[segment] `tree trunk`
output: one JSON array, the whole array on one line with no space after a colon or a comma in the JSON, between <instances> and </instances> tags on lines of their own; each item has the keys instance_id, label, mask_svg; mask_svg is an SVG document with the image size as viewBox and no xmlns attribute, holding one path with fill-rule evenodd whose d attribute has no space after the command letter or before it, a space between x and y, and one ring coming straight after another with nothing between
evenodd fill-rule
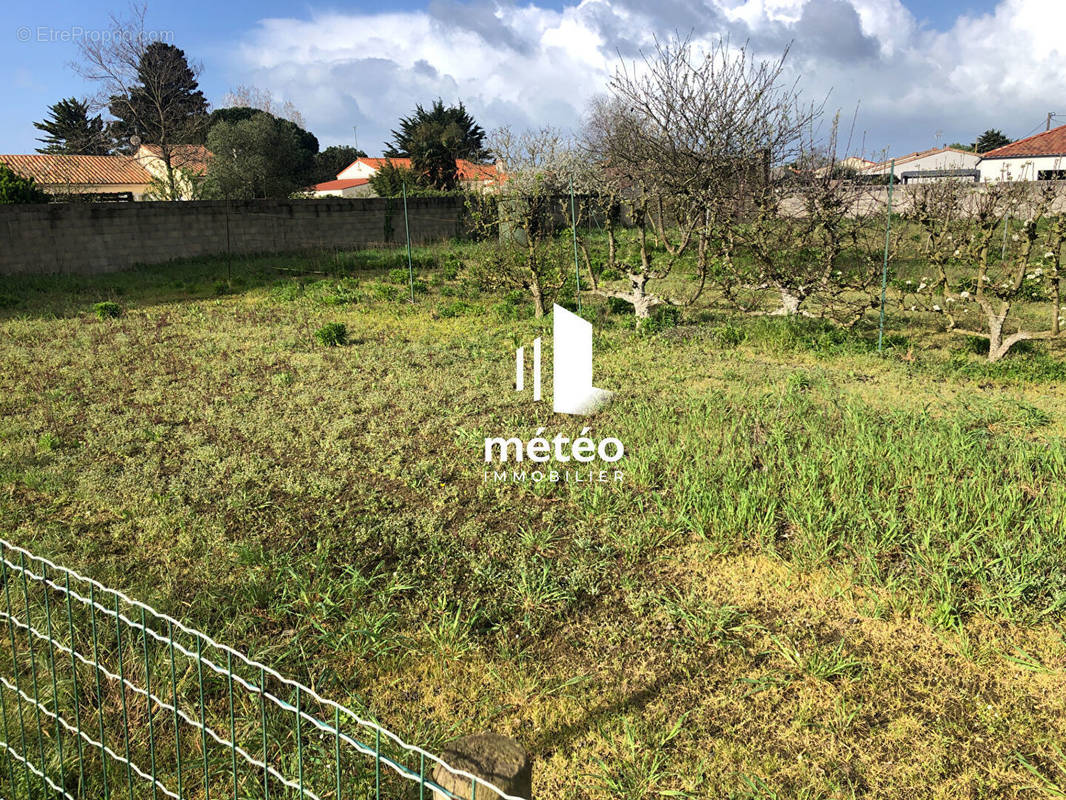
<instances>
[{"instance_id":1,"label":"tree trunk","mask_svg":"<svg viewBox=\"0 0 1066 800\"><path fill-rule=\"evenodd\" d=\"M530 287L530 290L533 297L535 310L535 318L541 318L545 315L544 301L544 297L542 289L538 282L534 281Z\"/></svg>"},{"instance_id":2,"label":"tree trunk","mask_svg":"<svg viewBox=\"0 0 1066 800\"><path fill-rule=\"evenodd\" d=\"M771 316L797 316L800 312L800 305L805 297L795 293L791 289L784 287L777 287L781 298L781 306L776 310L770 313Z\"/></svg>"},{"instance_id":3,"label":"tree trunk","mask_svg":"<svg viewBox=\"0 0 1066 800\"><path fill-rule=\"evenodd\" d=\"M638 321L648 319L653 307L661 303L660 299L646 292L647 275L642 273L628 273L632 291L628 298L634 307L635 315Z\"/></svg>"},{"instance_id":4,"label":"tree trunk","mask_svg":"<svg viewBox=\"0 0 1066 800\"><path fill-rule=\"evenodd\" d=\"M1033 334L1024 331L1020 331L1005 337L1003 335L1003 326L1010 308L1009 302L1003 304L998 315L993 309L991 305L985 301L979 301L986 314L989 331L989 344L988 361L992 363L998 361L1006 355L1012 346L1020 341L1033 338Z\"/></svg>"}]
</instances>

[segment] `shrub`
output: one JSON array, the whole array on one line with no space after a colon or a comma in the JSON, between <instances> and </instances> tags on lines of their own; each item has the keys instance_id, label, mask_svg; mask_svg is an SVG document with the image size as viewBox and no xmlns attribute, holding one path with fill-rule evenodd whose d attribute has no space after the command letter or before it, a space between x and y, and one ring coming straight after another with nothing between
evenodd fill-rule
<instances>
[{"instance_id":1,"label":"shrub","mask_svg":"<svg viewBox=\"0 0 1066 800\"><path fill-rule=\"evenodd\" d=\"M318 343L325 347L329 347L342 346L347 343L347 331L346 326L342 323L328 323L320 328L314 333L314 337Z\"/></svg>"},{"instance_id":2,"label":"shrub","mask_svg":"<svg viewBox=\"0 0 1066 800\"><path fill-rule=\"evenodd\" d=\"M633 315L634 311L634 307L632 303L622 298L614 297L607 298L607 306L609 313L623 315Z\"/></svg>"},{"instance_id":3,"label":"shrub","mask_svg":"<svg viewBox=\"0 0 1066 800\"><path fill-rule=\"evenodd\" d=\"M461 300L457 300L451 303L442 305L438 307L438 313L440 317L450 318L464 315L473 311L475 307Z\"/></svg>"},{"instance_id":4,"label":"shrub","mask_svg":"<svg viewBox=\"0 0 1066 800\"><path fill-rule=\"evenodd\" d=\"M38 188L33 179L20 176L4 164L0 163L0 204L14 204L45 203L49 202L49 196Z\"/></svg>"},{"instance_id":5,"label":"shrub","mask_svg":"<svg viewBox=\"0 0 1066 800\"><path fill-rule=\"evenodd\" d=\"M298 282L289 280L279 282L272 288L271 293L273 299L284 302L292 302L298 299L303 293L303 288Z\"/></svg>"},{"instance_id":6,"label":"shrub","mask_svg":"<svg viewBox=\"0 0 1066 800\"><path fill-rule=\"evenodd\" d=\"M710 335L711 340L720 346L729 347L735 347L742 343L746 337L745 331L738 326L733 324L725 324L711 330Z\"/></svg>"},{"instance_id":7,"label":"shrub","mask_svg":"<svg viewBox=\"0 0 1066 800\"><path fill-rule=\"evenodd\" d=\"M213 286L213 291L216 296L220 296L226 294L231 290L227 282L223 281L216 281Z\"/></svg>"},{"instance_id":8,"label":"shrub","mask_svg":"<svg viewBox=\"0 0 1066 800\"><path fill-rule=\"evenodd\" d=\"M403 268L396 268L389 271L388 276L390 282L397 285L408 284L409 280L409 273L407 269Z\"/></svg>"},{"instance_id":9,"label":"shrub","mask_svg":"<svg viewBox=\"0 0 1066 800\"><path fill-rule=\"evenodd\" d=\"M650 317L640 322L638 328L642 334L653 334L679 325L681 314L680 309L671 305L662 305L656 307L651 313Z\"/></svg>"},{"instance_id":10,"label":"shrub","mask_svg":"<svg viewBox=\"0 0 1066 800\"><path fill-rule=\"evenodd\" d=\"M622 277L621 273L616 269L612 268L605 268L600 274L600 279L606 281L613 281L620 280Z\"/></svg>"},{"instance_id":11,"label":"shrub","mask_svg":"<svg viewBox=\"0 0 1066 800\"><path fill-rule=\"evenodd\" d=\"M98 319L103 320L120 317L121 309L119 305L110 301L98 302L93 306L93 310Z\"/></svg>"},{"instance_id":12,"label":"shrub","mask_svg":"<svg viewBox=\"0 0 1066 800\"><path fill-rule=\"evenodd\" d=\"M371 285L371 290L374 297L378 299L389 301L393 301L397 299L401 296L401 291L398 286L388 284L376 283Z\"/></svg>"},{"instance_id":13,"label":"shrub","mask_svg":"<svg viewBox=\"0 0 1066 800\"><path fill-rule=\"evenodd\" d=\"M0 309L14 308L22 302L17 298L13 296L4 294L0 294Z\"/></svg>"},{"instance_id":14,"label":"shrub","mask_svg":"<svg viewBox=\"0 0 1066 800\"><path fill-rule=\"evenodd\" d=\"M458 276L461 266L460 260L455 256L450 256L446 262L442 265L441 273L444 279L453 280Z\"/></svg>"}]
</instances>

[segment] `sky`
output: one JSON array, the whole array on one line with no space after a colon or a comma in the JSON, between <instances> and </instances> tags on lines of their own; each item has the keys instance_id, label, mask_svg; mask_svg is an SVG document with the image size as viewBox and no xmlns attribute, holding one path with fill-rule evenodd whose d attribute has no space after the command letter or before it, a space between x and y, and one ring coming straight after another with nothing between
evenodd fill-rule
<instances>
[{"instance_id":1,"label":"sky","mask_svg":"<svg viewBox=\"0 0 1066 800\"><path fill-rule=\"evenodd\" d=\"M1066 59L1062 50L1066 5L1062 0L642 0L403 0L391 3L258 0L150 0L146 25L201 65L200 85L214 107L237 85L255 86L296 105L322 145L356 144L371 155L379 155L399 117L440 97L449 104L461 99L483 127L577 129L590 99L605 92L619 61L637 58L660 36L690 32L697 44L726 37L772 59L791 43L788 68L805 95L841 117L840 155L896 156L950 142L972 142L984 130L997 127L1014 140L1044 129L1046 113L1057 111L1066 125ZM68 96L87 97L95 92L70 66L78 57L77 41L108 30L110 15L128 16L127 0L4 0L0 37L0 104L0 153L33 153L39 133L32 123L45 117L48 105Z\"/></svg>"}]
</instances>

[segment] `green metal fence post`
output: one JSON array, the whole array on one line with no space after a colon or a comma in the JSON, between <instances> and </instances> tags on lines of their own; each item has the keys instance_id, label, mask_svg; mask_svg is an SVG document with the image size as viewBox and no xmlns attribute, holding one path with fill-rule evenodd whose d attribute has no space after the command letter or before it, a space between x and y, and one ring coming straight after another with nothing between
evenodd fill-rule
<instances>
[{"instance_id":1,"label":"green metal fence post","mask_svg":"<svg viewBox=\"0 0 1066 800\"><path fill-rule=\"evenodd\" d=\"M265 701L266 691L265 669L260 667L260 709L262 740L263 762L264 766L263 781L264 800L269 800L269 774L268 745L266 723Z\"/></svg>"},{"instance_id":2,"label":"green metal fence post","mask_svg":"<svg viewBox=\"0 0 1066 800\"><path fill-rule=\"evenodd\" d=\"M22 706L22 695L19 677L18 658L15 632L13 609L10 597L10 582L7 566L6 551L0 545L0 576L3 580L12 658L12 667L17 705L17 713L20 733L21 751L24 758L27 750L25 724ZM23 758L23 764L27 789L28 792L32 781L32 774L29 768L28 760Z\"/></svg>"},{"instance_id":3,"label":"green metal fence post","mask_svg":"<svg viewBox=\"0 0 1066 800\"><path fill-rule=\"evenodd\" d=\"M883 352L883 344L885 317L885 309L887 281L890 231L891 227L892 201L894 182L894 158L890 164L890 170L887 201L886 229L882 278L879 321L878 350L879 354Z\"/></svg>"},{"instance_id":4,"label":"green metal fence post","mask_svg":"<svg viewBox=\"0 0 1066 800\"><path fill-rule=\"evenodd\" d=\"M234 711L233 686L232 655L227 649L227 688L228 696L229 728L231 748L231 764L233 787L233 794L234 800L238 800L238 778L236 754L236 741Z\"/></svg>"},{"instance_id":5,"label":"green metal fence post","mask_svg":"<svg viewBox=\"0 0 1066 800\"><path fill-rule=\"evenodd\" d=\"M101 770L103 791L105 800L109 797L109 787L107 779L107 771L104 712L104 708L99 657L98 637L96 617L95 587L90 583L90 590L89 599L91 623L93 660L95 676L99 726Z\"/></svg>"},{"instance_id":6,"label":"green metal fence post","mask_svg":"<svg viewBox=\"0 0 1066 800\"><path fill-rule=\"evenodd\" d=\"M375 800L380 800L381 796L381 763L380 740L380 730L375 727Z\"/></svg>"},{"instance_id":7,"label":"green metal fence post","mask_svg":"<svg viewBox=\"0 0 1066 800\"><path fill-rule=\"evenodd\" d=\"M405 180L402 184L404 214L406 241L406 248L409 271L410 297L410 301L413 305L415 301L413 279L413 266L411 252L411 245L409 229L406 187Z\"/></svg>"},{"instance_id":8,"label":"green metal fence post","mask_svg":"<svg viewBox=\"0 0 1066 800\"><path fill-rule=\"evenodd\" d=\"M84 785L84 761L82 729L80 715L80 697L77 670L77 661L75 656L76 648L76 639L72 612L69 574L65 574L65 600L70 638L72 681L73 685L76 738L78 754L78 763L79 777L78 781L79 793Z\"/></svg>"},{"instance_id":9,"label":"green metal fence post","mask_svg":"<svg viewBox=\"0 0 1066 800\"><path fill-rule=\"evenodd\" d=\"M23 593L26 615L26 637L30 656L31 674L31 682L37 729L38 755L40 760L40 775L43 795L47 796L49 792L48 781L45 773L44 728L41 717L41 704L38 685L33 635L32 617L30 606L29 588L24 556L20 551L19 556L19 567L22 575Z\"/></svg>"},{"instance_id":10,"label":"green metal fence post","mask_svg":"<svg viewBox=\"0 0 1066 800\"><path fill-rule=\"evenodd\" d=\"M10 753L11 741L9 731L5 698L6 686L0 686L0 718L2 718L2 727L5 746L3 750L5 761L7 762L9 783L12 793L14 793L15 779L14 764L15 760Z\"/></svg>"},{"instance_id":11,"label":"green metal fence post","mask_svg":"<svg viewBox=\"0 0 1066 800\"><path fill-rule=\"evenodd\" d=\"M141 627L143 636L143 649L145 669L145 687L147 699L146 703L149 739L150 764L152 783L152 794L153 800L157 800L158 795L155 741L152 703L151 676L148 642L148 633L147 629L145 611L143 606L140 610Z\"/></svg>"},{"instance_id":12,"label":"green metal fence post","mask_svg":"<svg viewBox=\"0 0 1066 800\"><path fill-rule=\"evenodd\" d=\"M56 716L56 738L58 754L60 778L60 786L66 787L65 769L63 747L63 729L59 720L59 712L60 708L55 659L55 651L49 594L47 563L42 563L42 581L44 592L44 598L46 622L46 631L49 649L49 666L52 682L53 700Z\"/></svg>"},{"instance_id":13,"label":"green metal fence post","mask_svg":"<svg viewBox=\"0 0 1066 800\"><path fill-rule=\"evenodd\" d=\"M116 637L118 657L119 677L119 684L123 719L124 739L124 744L129 794L130 800L134 800L132 763L130 759L130 742L129 725L126 692L123 650L121 632L120 615L121 607L119 598L116 593L115 600L116 628Z\"/></svg>"},{"instance_id":14,"label":"green metal fence post","mask_svg":"<svg viewBox=\"0 0 1066 800\"><path fill-rule=\"evenodd\" d=\"M580 274L578 256L578 248L576 232L576 217L573 181L571 178L570 183L570 200L572 228L573 250L575 268L576 288L578 312L582 309L581 297Z\"/></svg>"},{"instance_id":15,"label":"green metal fence post","mask_svg":"<svg viewBox=\"0 0 1066 800\"><path fill-rule=\"evenodd\" d=\"M299 796L302 800L305 796L303 762L302 723L301 687L297 684L296 691L296 729L297 751L298 775Z\"/></svg>"},{"instance_id":16,"label":"green metal fence post","mask_svg":"<svg viewBox=\"0 0 1066 800\"><path fill-rule=\"evenodd\" d=\"M175 746L177 773L177 793L179 798L183 798L183 783L180 726L180 720L178 712L178 699L174 652L173 623L168 622L169 663L173 704L173 718L175 729Z\"/></svg>"},{"instance_id":17,"label":"green metal fence post","mask_svg":"<svg viewBox=\"0 0 1066 800\"><path fill-rule=\"evenodd\" d=\"M335 707L334 720L334 726L335 730L334 741L335 781L335 800L341 800L341 791L342 787L341 780L341 762L340 739L340 709Z\"/></svg>"},{"instance_id":18,"label":"green metal fence post","mask_svg":"<svg viewBox=\"0 0 1066 800\"><path fill-rule=\"evenodd\" d=\"M199 699L199 715L201 727L201 742L203 754L204 789L205 800L210 800L209 783L208 740L205 713L202 667L202 647L199 635L196 640L197 676Z\"/></svg>"}]
</instances>

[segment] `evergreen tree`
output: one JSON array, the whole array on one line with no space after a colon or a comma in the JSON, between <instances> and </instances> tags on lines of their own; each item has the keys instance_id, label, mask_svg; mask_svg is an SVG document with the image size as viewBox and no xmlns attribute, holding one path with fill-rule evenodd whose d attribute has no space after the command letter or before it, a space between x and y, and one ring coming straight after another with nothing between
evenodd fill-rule
<instances>
[{"instance_id":1,"label":"evergreen tree","mask_svg":"<svg viewBox=\"0 0 1066 800\"><path fill-rule=\"evenodd\" d=\"M428 110L417 104L414 114L401 118L399 129L392 131L393 141L386 144L387 149L385 155L389 157L414 157L415 151L420 148L424 149L428 137L423 128L429 124L435 132L434 137L447 142L451 150L452 159L465 159L476 162L488 160L489 153L485 146L486 133L466 110L462 102L455 106L446 107L439 98Z\"/></svg>"},{"instance_id":2,"label":"evergreen tree","mask_svg":"<svg viewBox=\"0 0 1066 800\"><path fill-rule=\"evenodd\" d=\"M198 86L195 73L188 63L184 51L171 44L155 41L147 45L139 59L136 82L127 92L110 97L109 110L116 120L112 125L114 135L129 153L137 149L130 142L131 137L138 136L141 142L167 146L186 144L202 144L206 134L207 102Z\"/></svg>"},{"instance_id":3,"label":"evergreen tree","mask_svg":"<svg viewBox=\"0 0 1066 800\"><path fill-rule=\"evenodd\" d=\"M413 187L417 186L416 176L411 169L391 162L386 162L370 177L369 182L375 193L380 197L397 197L402 195L406 184L408 195L412 194Z\"/></svg>"},{"instance_id":4,"label":"evergreen tree","mask_svg":"<svg viewBox=\"0 0 1066 800\"><path fill-rule=\"evenodd\" d=\"M298 132L302 130L292 123L264 112L257 112L249 118L235 121L220 121L212 127L208 135L207 145L213 154L209 165L208 176L213 190L226 199L285 198L308 184L308 165L313 162L313 153L308 153Z\"/></svg>"},{"instance_id":5,"label":"evergreen tree","mask_svg":"<svg viewBox=\"0 0 1066 800\"><path fill-rule=\"evenodd\" d=\"M989 129L980 135L976 142L976 152L980 153L984 153L1011 143L1013 141L1007 137L999 129Z\"/></svg>"},{"instance_id":6,"label":"evergreen tree","mask_svg":"<svg viewBox=\"0 0 1066 800\"><path fill-rule=\"evenodd\" d=\"M46 146L36 149L41 153L72 155L107 155L110 151L109 143L104 131L104 124L100 115L89 117L87 104L73 97L63 99L49 107L49 117L43 121L34 123L34 127L47 135L37 139Z\"/></svg>"}]
</instances>

